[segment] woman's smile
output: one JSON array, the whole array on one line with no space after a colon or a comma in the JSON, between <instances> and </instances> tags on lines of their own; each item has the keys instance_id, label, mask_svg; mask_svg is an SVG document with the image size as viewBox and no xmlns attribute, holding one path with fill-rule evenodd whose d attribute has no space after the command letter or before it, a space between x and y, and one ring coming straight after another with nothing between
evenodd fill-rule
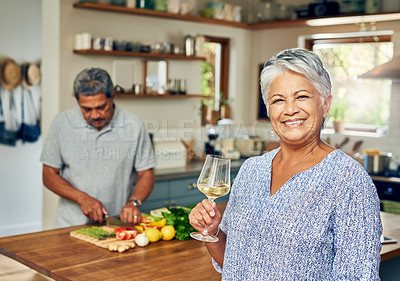
<instances>
[{"instance_id":1,"label":"woman's smile","mask_svg":"<svg viewBox=\"0 0 400 281\"><path fill-rule=\"evenodd\" d=\"M295 127L298 126L302 125L306 120L307 119L298 119L294 120L288 120L281 123L283 123L287 126Z\"/></svg>"}]
</instances>

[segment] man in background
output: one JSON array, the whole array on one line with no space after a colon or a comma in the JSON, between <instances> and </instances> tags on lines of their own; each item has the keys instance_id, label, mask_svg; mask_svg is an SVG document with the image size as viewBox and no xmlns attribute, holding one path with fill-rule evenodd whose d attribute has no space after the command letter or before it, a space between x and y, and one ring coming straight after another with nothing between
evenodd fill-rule
<instances>
[{"instance_id":1,"label":"man in background","mask_svg":"<svg viewBox=\"0 0 400 281\"><path fill-rule=\"evenodd\" d=\"M154 173L155 159L151 141L148 133L142 121L135 115L114 105L115 96L113 83L109 75L105 70L98 68L92 68L81 71L75 78L73 89L78 106L58 114L53 120L46 139L41 156L41 161L43 165L43 182L46 187L61 197L57 211L56 226L61 227L84 224L96 221L102 222L105 215L114 216L120 216L121 220L130 223L139 223L141 215L139 208L144 200L151 194L154 186Z\"/></svg>"}]
</instances>

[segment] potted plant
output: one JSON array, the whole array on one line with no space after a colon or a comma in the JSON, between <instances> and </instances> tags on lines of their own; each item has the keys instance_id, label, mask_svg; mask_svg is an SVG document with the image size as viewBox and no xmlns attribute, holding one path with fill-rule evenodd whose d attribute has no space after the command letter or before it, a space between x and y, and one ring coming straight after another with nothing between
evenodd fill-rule
<instances>
[{"instance_id":1,"label":"potted plant","mask_svg":"<svg viewBox=\"0 0 400 281\"><path fill-rule=\"evenodd\" d=\"M206 99L202 98L201 101L200 111L201 117L201 125L206 125L208 122L207 118L208 116L208 105L206 101Z\"/></svg>"},{"instance_id":2,"label":"potted plant","mask_svg":"<svg viewBox=\"0 0 400 281\"><path fill-rule=\"evenodd\" d=\"M201 105L200 109L201 113L201 121L202 125L210 124L215 125L216 125L218 120L219 120L219 111L215 109L214 103L214 99L205 97L201 99Z\"/></svg>"},{"instance_id":3,"label":"potted plant","mask_svg":"<svg viewBox=\"0 0 400 281\"><path fill-rule=\"evenodd\" d=\"M220 115L222 119L230 119L231 117L231 109L230 105L233 101L233 99L226 99L221 91L220 96L220 100L219 98L220 106Z\"/></svg>"}]
</instances>

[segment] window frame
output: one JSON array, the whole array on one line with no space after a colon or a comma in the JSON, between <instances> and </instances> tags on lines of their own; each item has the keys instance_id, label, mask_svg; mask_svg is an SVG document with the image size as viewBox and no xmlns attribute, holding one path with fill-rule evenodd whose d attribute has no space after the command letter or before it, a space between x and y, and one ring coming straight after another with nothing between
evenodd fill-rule
<instances>
[{"instance_id":1,"label":"window frame","mask_svg":"<svg viewBox=\"0 0 400 281\"><path fill-rule=\"evenodd\" d=\"M303 40L303 48L312 51L315 44L335 44L358 43L363 43L386 42L393 42L393 31L381 31L379 32L367 32L351 33L323 34L319 35L317 34L310 37L300 37L301 40ZM345 123L344 129L345 133L353 132L357 134L362 133L368 133L366 134L374 133L383 134L378 132L382 131L382 128L375 126L368 126L368 125Z\"/></svg>"},{"instance_id":2,"label":"window frame","mask_svg":"<svg viewBox=\"0 0 400 281\"><path fill-rule=\"evenodd\" d=\"M229 38L217 37L212 36L204 35L205 39L206 42L219 43L221 46L221 59L220 80L220 90L223 94L222 98L223 97L226 101L229 97L228 87L229 83L229 68L230 46L230 40ZM218 108L219 108L220 111L220 105Z\"/></svg>"}]
</instances>

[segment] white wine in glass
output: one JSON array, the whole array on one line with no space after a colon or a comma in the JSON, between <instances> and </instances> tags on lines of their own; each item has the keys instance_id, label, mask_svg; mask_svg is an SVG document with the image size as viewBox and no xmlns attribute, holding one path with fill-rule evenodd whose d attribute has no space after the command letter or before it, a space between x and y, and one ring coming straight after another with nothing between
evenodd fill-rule
<instances>
[{"instance_id":1,"label":"white wine in glass","mask_svg":"<svg viewBox=\"0 0 400 281\"><path fill-rule=\"evenodd\" d=\"M200 191L206 195L210 203L211 203L217 198L225 195L229 193L230 189L230 159L214 155L207 155L206 159L203 165L203 167L197 182L197 186ZM202 232L194 232L190 234L191 237L198 240L208 242L217 242L218 238L212 235L209 235L207 229L207 225Z\"/></svg>"}]
</instances>

